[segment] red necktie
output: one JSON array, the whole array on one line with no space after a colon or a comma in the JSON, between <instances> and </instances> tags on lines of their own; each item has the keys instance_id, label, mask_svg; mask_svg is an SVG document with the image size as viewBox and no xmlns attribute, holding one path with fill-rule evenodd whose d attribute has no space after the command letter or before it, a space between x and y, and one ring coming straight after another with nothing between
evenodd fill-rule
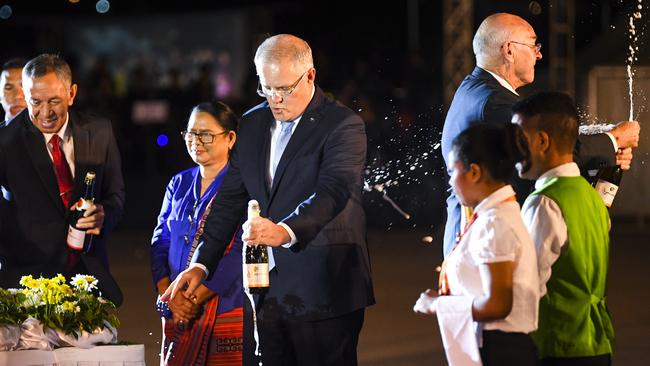
<instances>
[{"instance_id":1,"label":"red necktie","mask_svg":"<svg viewBox=\"0 0 650 366\"><path fill-rule=\"evenodd\" d=\"M62 201L67 210L69 206L69 202L73 187L73 180L70 167L67 162L60 143L61 139L57 134L54 134L49 141L59 190Z\"/></svg>"}]
</instances>

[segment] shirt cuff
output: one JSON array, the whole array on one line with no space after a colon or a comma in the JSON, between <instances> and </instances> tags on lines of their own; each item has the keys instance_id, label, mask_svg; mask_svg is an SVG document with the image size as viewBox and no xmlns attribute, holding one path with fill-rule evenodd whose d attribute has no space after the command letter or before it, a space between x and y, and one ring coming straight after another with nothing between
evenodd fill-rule
<instances>
[{"instance_id":1,"label":"shirt cuff","mask_svg":"<svg viewBox=\"0 0 650 366\"><path fill-rule=\"evenodd\" d=\"M285 248L289 248L292 246L296 243L297 243L297 239L295 234L291 228L286 224L282 222L278 224L278 225L282 226L288 233L291 239L289 243L284 244L281 246Z\"/></svg>"},{"instance_id":2,"label":"shirt cuff","mask_svg":"<svg viewBox=\"0 0 650 366\"><path fill-rule=\"evenodd\" d=\"M619 151L618 150L618 145L616 139L613 134L612 134L609 132L605 132L606 135L611 139L614 149L615 152Z\"/></svg>"},{"instance_id":3,"label":"shirt cuff","mask_svg":"<svg viewBox=\"0 0 650 366\"><path fill-rule=\"evenodd\" d=\"M191 263L189 267L190 269L193 268L197 267L204 271L205 275L205 277L204 278L208 276L209 275L209 271L206 266L200 263Z\"/></svg>"}]
</instances>

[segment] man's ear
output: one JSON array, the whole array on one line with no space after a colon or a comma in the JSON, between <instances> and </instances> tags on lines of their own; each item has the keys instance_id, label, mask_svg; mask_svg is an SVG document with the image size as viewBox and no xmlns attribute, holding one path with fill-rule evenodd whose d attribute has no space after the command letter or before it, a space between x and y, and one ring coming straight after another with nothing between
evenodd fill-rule
<instances>
[{"instance_id":1,"label":"man's ear","mask_svg":"<svg viewBox=\"0 0 650 366\"><path fill-rule=\"evenodd\" d=\"M69 91L70 95L70 97L68 102L68 106L72 106L77 93L77 84L72 84Z\"/></svg>"},{"instance_id":2,"label":"man's ear","mask_svg":"<svg viewBox=\"0 0 650 366\"><path fill-rule=\"evenodd\" d=\"M538 144L541 152L546 153L550 149L551 141L550 142L550 137L547 132L543 131L539 131L538 134Z\"/></svg>"},{"instance_id":3,"label":"man's ear","mask_svg":"<svg viewBox=\"0 0 650 366\"><path fill-rule=\"evenodd\" d=\"M481 168L478 164L474 163L472 163L469 168L468 175L468 177L472 183L476 183L479 182L482 176L482 172Z\"/></svg>"},{"instance_id":4,"label":"man's ear","mask_svg":"<svg viewBox=\"0 0 650 366\"><path fill-rule=\"evenodd\" d=\"M501 47L501 51L502 57L506 60L511 63L514 62L514 56L510 42L505 42Z\"/></svg>"}]
</instances>

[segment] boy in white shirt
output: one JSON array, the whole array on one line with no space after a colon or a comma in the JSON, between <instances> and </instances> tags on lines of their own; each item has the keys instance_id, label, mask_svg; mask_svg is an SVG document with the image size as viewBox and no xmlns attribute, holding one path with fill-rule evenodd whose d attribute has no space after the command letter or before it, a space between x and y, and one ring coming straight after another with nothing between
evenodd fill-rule
<instances>
[{"instance_id":1,"label":"boy in white shirt","mask_svg":"<svg viewBox=\"0 0 650 366\"><path fill-rule=\"evenodd\" d=\"M539 312L538 330L532 334L544 366L575 365L611 365L612 344L614 333L611 319L605 303L605 293L609 252L609 216L601 198L581 175L578 167L573 161L573 153L578 133L577 112L572 99L564 93L549 92L536 94L514 105L512 122L521 126L528 141L530 152L529 159L517 165L520 177L535 180L535 190L527 199L522 209L523 219L533 238L537 250L541 297Z\"/></svg>"}]
</instances>

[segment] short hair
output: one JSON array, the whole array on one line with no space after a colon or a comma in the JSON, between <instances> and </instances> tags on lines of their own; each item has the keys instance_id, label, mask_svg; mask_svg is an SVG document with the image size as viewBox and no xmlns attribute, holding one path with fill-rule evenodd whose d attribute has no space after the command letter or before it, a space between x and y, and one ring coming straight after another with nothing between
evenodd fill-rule
<instances>
[{"instance_id":1,"label":"short hair","mask_svg":"<svg viewBox=\"0 0 650 366\"><path fill-rule=\"evenodd\" d=\"M21 69L25 66L26 60L22 58L12 58L4 63L1 71L6 71L12 69Z\"/></svg>"},{"instance_id":2,"label":"short hair","mask_svg":"<svg viewBox=\"0 0 650 366\"><path fill-rule=\"evenodd\" d=\"M209 114L216 119L218 124L227 131L236 131L238 127L238 117L229 106L222 102L215 100L201 103L193 107L192 113L204 112Z\"/></svg>"},{"instance_id":3,"label":"short hair","mask_svg":"<svg viewBox=\"0 0 650 366\"><path fill-rule=\"evenodd\" d=\"M72 84L72 75L70 67L66 61L58 55L50 54L41 54L30 60L23 66L23 77L30 78L42 77L49 73L54 72L57 76L58 79L68 84L68 86Z\"/></svg>"},{"instance_id":4,"label":"short hair","mask_svg":"<svg viewBox=\"0 0 650 366\"><path fill-rule=\"evenodd\" d=\"M517 124L507 124L503 126L499 126L483 123L479 123L471 126L459 134L452 142L452 150L456 154L456 159L462 162L467 171L471 164L476 164L489 173L494 180L508 183L514 175L516 162L527 160L529 155L527 140L521 129Z\"/></svg>"},{"instance_id":5,"label":"short hair","mask_svg":"<svg viewBox=\"0 0 650 366\"><path fill-rule=\"evenodd\" d=\"M489 16L482 21L475 34L472 43L477 65L481 67L494 67L503 63L501 51L501 46L508 41L511 36L513 28L511 27L512 21L524 20L516 15L505 13L497 13Z\"/></svg>"},{"instance_id":6,"label":"short hair","mask_svg":"<svg viewBox=\"0 0 650 366\"><path fill-rule=\"evenodd\" d=\"M512 108L513 114L518 114L529 119L526 123L525 129L531 128L538 131L542 131L546 132L557 147L558 151L566 153L573 152L577 140L578 132L578 115L575 104L570 96L564 93L558 92L541 92L530 96L516 103ZM540 115L538 120L533 121L529 118Z\"/></svg>"},{"instance_id":7,"label":"short hair","mask_svg":"<svg viewBox=\"0 0 650 366\"><path fill-rule=\"evenodd\" d=\"M263 63L268 62L276 62L287 59L292 60L294 68L300 69L303 68L307 69L313 67L313 58L311 49L307 42L300 38L289 34L279 34L265 39L259 46L255 54L254 61L257 69L260 70Z\"/></svg>"}]
</instances>

